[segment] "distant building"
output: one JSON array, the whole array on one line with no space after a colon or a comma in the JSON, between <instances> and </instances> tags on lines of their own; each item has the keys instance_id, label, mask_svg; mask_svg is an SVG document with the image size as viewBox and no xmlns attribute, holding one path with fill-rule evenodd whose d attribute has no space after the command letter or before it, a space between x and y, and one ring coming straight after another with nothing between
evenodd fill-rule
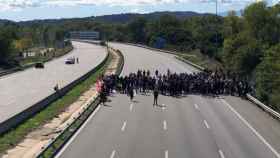
<instances>
[{"instance_id":1,"label":"distant building","mask_svg":"<svg viewBox=\"0 0 280 158\"><path fill-rule=\"evenodd\" d=\"M100 38L100 34L99 32L91 31L73 31L71 32L70 33L70 38L73 39L82 39L95 40L99 40Z\"/></svg>"}]
</instances>

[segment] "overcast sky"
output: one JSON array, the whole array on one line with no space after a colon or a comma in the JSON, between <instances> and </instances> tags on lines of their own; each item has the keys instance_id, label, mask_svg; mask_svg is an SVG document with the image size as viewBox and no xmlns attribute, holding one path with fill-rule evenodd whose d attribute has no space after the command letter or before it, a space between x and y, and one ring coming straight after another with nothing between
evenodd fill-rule
<instances>
[{"instance_id":1,"label":"overcast sky","mask_svg":"<svg viewBox=\"0 0 280 158\"><path fill-rule=\"evenodd\" d=\"M61 18L83 17L103 15L132 12L135 13L145 13L157 11L194 11L204 13L206 12L211 13L215 13L215 0L0 0L0 19L7 19L16 21L20 21L38 19ZM256 0L219 0L218 11L221 12L225 12L231 10L240 10ZM270 4L274 4L279 2L280 0L266 0Z\"/></svg>"}]
</instances>

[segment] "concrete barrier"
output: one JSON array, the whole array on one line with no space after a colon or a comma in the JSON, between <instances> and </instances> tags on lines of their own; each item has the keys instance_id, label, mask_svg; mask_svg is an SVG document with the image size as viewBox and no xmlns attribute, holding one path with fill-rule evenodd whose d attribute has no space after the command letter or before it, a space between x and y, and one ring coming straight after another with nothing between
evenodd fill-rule
<instances>
[{"instance_id":1,"label":"concrete barrier","mask_svg":"<svg viewBox=\"0 0 280 158\"><path fill-rule=\"evenodd\" d=\"M21 112L16 115L5 121L0 124L0 135L14 128L20 124L33 116L42 110L68 92L74 87L89 77L90 75L94 73L105 64L109 56L108 52L107 55L105 59L96 67L84 75L72 82L66 86L59 90L59 92L54 93L42 100L38 102L32 106Z\"/></svg>"}]
</instances>

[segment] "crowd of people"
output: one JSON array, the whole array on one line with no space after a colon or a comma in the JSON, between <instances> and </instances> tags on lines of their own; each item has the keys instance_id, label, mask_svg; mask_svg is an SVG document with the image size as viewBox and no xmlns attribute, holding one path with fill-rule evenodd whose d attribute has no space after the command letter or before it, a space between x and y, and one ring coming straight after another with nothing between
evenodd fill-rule
<instances>
[{"instance_id":1,"label":"crowd of people","mask_svg":"<svg viewBox=\"0 0 280 158\"><path fill-rule=\"evenodd\" d=\"M168 70L165 74L160 74L159 71L155 71L153 76L150 71L139 70L135 73L132 73L127 76L122 76L120 77L116 75L104 76L103 79L103 83L101 90L104 95L108 95L114 91L119 91L120 93L127 94L133 99L133 93L139 93L146 94L150 92L158 91L159 94L173 96L175 97L178 96L190 94L197 94L217 96L218 95L230 95L245 96L251 89L247 81L238 79L235 75L230 75L226 74L221 71L208 71L192 73L172 73Z\"/></svg>"}]
</instances>

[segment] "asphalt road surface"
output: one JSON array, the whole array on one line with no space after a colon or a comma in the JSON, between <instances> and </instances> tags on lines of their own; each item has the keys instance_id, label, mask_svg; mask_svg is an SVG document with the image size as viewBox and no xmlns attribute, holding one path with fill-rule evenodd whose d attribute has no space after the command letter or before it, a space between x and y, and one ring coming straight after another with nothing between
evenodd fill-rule
<instances>
[{"instance_id":1,"label":"asphalt road surface","mask_svg":"<svg viewBox=\"0 0 280 158\"><path fill-rule=\"evenodd\" d=\"M240 98L228 96L223 96L216 98L197 95L190 95L180 98L175 98L164 96L159 96L160 107L152 107L153 97L139 94L135 97L135 102L130 102L127 95L115 94L107 104L107 106L100 106L96 111L56 157L65 158L78 158L76 157L90 158L94 157L99 158L279 158L280 144L280 123L251 103ZM189 72L196 71L191 67L177 60L171 55L132 46L113 43L112 46L122 51L125 57L125 62L123 74L128 74L131 72L135 72L139 69L149 69L153 71L158 68L161 72L165 72L168 68L172 71L181 72Z\"/></svg>"},{"instance_id":2,"label":"asphalt road surface","mask_svg":"<svg viewBox=\"0 0 280 158\"><path fill-rule=\"evenodd\" d=\"M68 54L62 57L56 59L52 61L46 63L44 69L39 69L31 68L24 71L5 76L0 78L0 122L2 122L26 109L27 108L53 93L54 91L53 89L56 84L58 84L60 88L63 87L88 72L102 62L106 55L106 51L103 47L95 45L77 42L73 42L74 50ZM66 65L65 62L66 59L74 56L79 58L79 64L70 65Z\"/></svg>"}]
</instances>

